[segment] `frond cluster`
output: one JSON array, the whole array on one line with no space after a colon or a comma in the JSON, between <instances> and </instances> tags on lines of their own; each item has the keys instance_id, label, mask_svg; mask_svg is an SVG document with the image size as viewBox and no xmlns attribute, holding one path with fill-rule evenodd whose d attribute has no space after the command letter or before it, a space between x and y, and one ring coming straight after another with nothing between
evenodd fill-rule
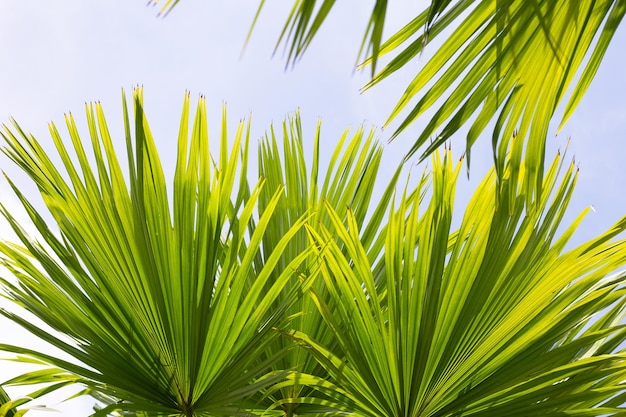
<instances>
[{"instance_id":1,"label":"frond cluster","mask_svg":"<svg viewBox=\"0 0 626 417\"><path fill-rule=\"evenodd\" d=\"M457 228L453 222L455 187L461 166L448 151L432 155L432 169L414 184L398 187L402 166L395 168L388 184L375 186L383 162L381 145L364 129L341 135L327 164L322 163L320 127L315 130L313 160L307 167L300 119L297 114L262 138L258 150L258 175L252 180L248 169L250 129L244 121L229 138L224 114L218 151L210 150L204 98L200 99L192 122L189 95L184 98L174 178L167 180L145 115L141 88L134 91L131 113L124 102L124 127L128 168L122 169L100 104L87 105L89 147L80 136L72 116L66 118L71 150L53 124L49 128L63 166L56 166L37 140L15 124L2 130L6 154L36 183L54 225L11 183L38 233L31 236L6 207L0 209L20 240L0 242L1 262L12 274L0 279L5 295L51 328L44 330L15 312L0 311L73 359L67 360L24 347L2 344L0 349L47 367L8 381L4 385L46 383L32 398L76 382L101 403L93 415L182 416L294 415L419 416L595 416L624 414L626 367L624 314L626 297L622 274L613 272L626 263L626 241L618 237L626 225L625 218L605 233L575 248L568 243L584 215L565 228L562 223L576 180L577 170L558 156L545 172L537 197L530 205L522 152L510 151L498 174L493 170L477 188ZM11 400L0 390L0 415L13 417L29 399Z\"/></svg>"}]
</instances>

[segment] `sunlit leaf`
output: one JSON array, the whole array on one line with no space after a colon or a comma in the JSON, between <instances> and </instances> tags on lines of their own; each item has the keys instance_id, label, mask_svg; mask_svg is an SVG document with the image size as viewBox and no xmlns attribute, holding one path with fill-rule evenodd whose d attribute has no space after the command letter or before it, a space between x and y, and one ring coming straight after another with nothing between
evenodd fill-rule
<instances>
[{"instance_id":1,"label":"sunlit leaf","mask_svg":"<svg viewBox=\"0 0 626 417\"><path fill-rule=\"evenodd\" d=\"M259 209L262 214L273 196L271 190L284 188L284 193L280 197L273 216L263 236L263 252L258 256L257 263L261 268L285 232L291 228L294 221L309 213L308 226L315 229L332 224L326 206L333 207L340 218L346 218L348 210L352 212L362 233L360 238L366 248L371 259L380 259L382 242L378 237L385 224L385 217L401 168L397 168L380 198L374 199L375 186L381 171L383 149L374 138L375 130L367 132L362 126L352 135L346 130L337 141L337 145L329 160L324 160L324 153L320 148L322 125L318 123L314 136L313 150L307 153L304 147L303 133L299 114L283 123L281 130L272 128L259 145L259 174L266 182L259 198ZM332 345L334 336L317 311L315 301L309 297L302 297L289 310L289 314L293 319L288 326ZM292 347L287 355L271 365L275 371L297 369L308 374L326 375L323 369L305 349L294 349L290 338L277 339L275 347L269 347L269 351ZM280 390L274 388L267 398L270 405L294 397L315 397L316 393L305 385L293 382L284 384ZM306 231L301 229L282 252L277 271L281 271L297 256L308 249L310 244ZM285 413L309 414L320 406L311 398L307 404L286 402L282 404ZM300 265L299 272L305 275L317 270L319 261L314 253ZM327 299L323 280L316 280L312 285L319 297Z\"/></svg>"},{"instance_id":2,"label":"sunlit leaf","mask_svg":"<svg viewBox=\"0 0 626 417\"><path fill-rule=\"evenodd\" d=\"M524 144L528 156L525 173L529 202L536 198L534 194L540 190L544 165L545 140L548 136L550 123L554 116L560 117L561 128L573 112L593 78L612 38L626 11L626 2L619 0L589 1L508 0L461 0L441 3L434 16L429 9L388 39L381 47L381 55L391 53L393 57L365 88L373 86L416 59L424 48L435 42L441 42L430 59L425 62L398 102L387 123L399 117L403 119L393 136L397 135L431 108L436 111L410 148L409 156L421 150L421 160L448 140L465 124L471 124L466 140L468 156L472 146L491 121L499 120L492 134L496 159L502 161L510 147L510 138L515 137ZM565 112L558 116L557 108L566 103Z\"/></svg>"},{"instance_id":3,"label":"sunlit leaf","mask_svg":"<svg viewBox=\"0 0 626 417\"><path fill-rule=\"evenodd\" d=\"M467 163L469 167L472 147L488 127L496 123L491 134L495 161L503 161L511 146L510 139L516 136L528 156L525 173L528 204L539 198L545 159L545 142L554 118L560 119L559 131L571 116L587 90L626 12L626 0L589 0L556 2L551 0L433 0L416 16L407 18L407 25L382 42L382 36L387 10L387 1L375 1L358 55L366 58L360 68L371 67L372 79L363 89L369 89L409 65L419 69L390 113L387 124L400 120L391 137L396 137L415 121L429 116L426 127L413 138L402 138L408 145L407 157L420 153L420 160L426 159L435 149L439 148L464 126L469 126L466 142ZM335 4L333 0L296 0L293 5L276 46L284 45L287 63L295 63L305 52ZM415 63L427 48L433 49L433 55L422 63ZM391 56L382 70L377 71L378 59L386 55ZM259 13L266 2L260 1Z\"/></svg>"},{"instance_id":4,"label":"sunlit leaf","mask_svg":"<svg viewBox=\"0 0 626 417\"><path fill-rule=\"evenodd\" d=\"M626 373L626 327L622 324L626 311L626 292L623 273L610 274L626 262L626 240L615 238L626 228L626 218L605 233L574 248L567 244L583 217L581 215L563 230L561 223L578 174L572 164L564 166L559 155L545 174L539 203L528 208L524 188L521 184L525 163L505 163L503 184L498 188L494 171L486 177L467 206L459 230L453 231L454 191L460 166L447 151L441 158L438 153L432 157L431 191L423 203L408 200L409 188L390 211L384 249L386 285L375 283L372 265L359 238L359 229L349 211L346 223L329 208L334 223L329 229L307 229L324 261L320 270L335 306L332 315L322 315L334 332L340 349L330 348L304 333L295 331L290 336L314 355L330 375L327 379L295 372L289 377L316 388L330 407L364 416L463 416L624 415L623 396ZM511 187L516 199L497 198L498 191L507 195ZM313 294L322 313L327 311L324 300ZM294 403L308 398L293 398Z\"/></svg>"},{"instance_id":5,"label":"sunlit leaf","mask_svg":"<svg viewBox=\"0 0 626 417\"><path fill-rule=\"evenodd\" d=\"M22 243L1 242L2 264L16 277L0 279L7 296L50 327L44 328L12 310L0 312L73 358L67 361L35 350L2 344L0 349L30 356L79 376L82 385L118 401L105 407L107 412L118 411L194 415L234 415L256 407L255 394L283 378L280 373L271 373L271 365L286 353L286 349L267 351L281 335L273 328L284 326L288 319L287 312L316 274L299 274L299 266L310 254L305 247L285 262L281 255L306 221L306 214L291 220L260 265L254 262L264 249L263 239L283 193L279 186L265 194L263 212L256 210L264 181L250 189L247 176L248 127L242 121L233 137L228 139L224 115L219 152L210 152L204 99L200 98L193 123L189 124L190 95L185 95L173 184L168 185L144 112L141 88L133 93L134 124L123 101L129 166L126 172L122 169L100 104L86 106L90 146L80 137L72 115L65 117L73 153L53 123L49 127L62 164L55 164L34 137L23 132L16 123L1 132L7 144L6 154L31 177L38 187L55 225L50 224L14 183L10 183L39 233L30 236L5 206L2 211Z\"/></svg>"}]
</instances>

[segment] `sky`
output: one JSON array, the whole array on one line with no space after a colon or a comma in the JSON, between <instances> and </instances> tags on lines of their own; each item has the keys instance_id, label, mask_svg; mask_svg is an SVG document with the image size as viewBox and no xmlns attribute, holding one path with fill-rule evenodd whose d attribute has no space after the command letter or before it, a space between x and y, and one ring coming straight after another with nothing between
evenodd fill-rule
<instances>
[{"instance_id":1,"label":"sky","mask_svg":"<svg viewBox=\"0 0 626 417\"><path fill-rule=\"evenodd\" d=\"M376 127L379 139L385 143L385 160L396 165L423 125L423 121L417 122L392 144L386 144L392 129L379 129L418 67L415 63L363 95L358 90L368 79L368 73L353 72L357 52L373 2L342 0L336 7L303 59L287 70L280 50L273 56L274 46L289 10L282 0L268 1L246 50L242 50L259 0L235 0L224 2L183 0L167 18L156 18L158 9L146 6L145 0L65 0L61 1L5 0L0 1L0 121L5 124L12 117L50 150L51 146L46 124L52 121L62 126L64 113L73 112L81 131L85 132L84 102L101 101L114 136L122 140L121 89L129 93L135 85L144 85L147 116L166 165L174 163L170 150L176 139L184 91L206 96L209 111L210 135L217 139L222 104L226 102L232 130L240 119L252 115L252 138L260 138L272 123L280 124L286 115L300 109L305 135L305 145L311 149L315 123L322 118L322 148L331 150L344 129L362 125ZM547 160L570 140L568 153L580 167L580 179L569 211L571 218L590 204L594 207L575 238L580 242L599 234L626 213L625 179L626 85L623 69L626 63L626 28L622 27L612 44L596 78L581 105L560 135L548 140ZM461 175L456 209L460 209L491 164L488 139L473 151L471 176ZM424 7L425 1L390 4L386 33L391 34ZM30 347L38 346L37 341L4 319L0 319L0 343L20 344ZM79 417L89 415L93 400L83 399L53 406L65 414ZM0 166L24 191L36 201L36 189L2 156ZM0 382L23 370L22 366L0 361ZM11 209L19 209L5 182L0 183L0 201ZM460 156L465 146L461 136L452 142L453 151ZM28 416L55 415L34 410ZM6 226L0 226L2 237L9 236Z\"/></svg>"}]
</instances>

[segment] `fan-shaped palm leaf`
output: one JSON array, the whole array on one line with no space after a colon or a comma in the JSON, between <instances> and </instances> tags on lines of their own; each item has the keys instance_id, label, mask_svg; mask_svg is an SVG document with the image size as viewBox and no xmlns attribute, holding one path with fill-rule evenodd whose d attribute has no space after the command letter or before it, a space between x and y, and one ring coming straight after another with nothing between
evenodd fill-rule
<instances>
[{"instance_id":1,"label":"fan-shaped palm leaf","mask_svg":"<svg viewBox=\"0 0 626 417\"><path fill-rule=\"evenodd\" d=\"M286 352L278 351L267 357L266 350L280 336L272 327L284 324L285 313L303 290L295 285L275 303L286 283L291 281L300 264L309 254L306 249L279 267L282 252L304 223L305 217L292 220L261 265L253 265L283 190L274 190L261 215L256 214L257 201L263 187L262 181L250 192L247 178L248 130L244 123L239 124L230 153L224 117L220 147L214 162L209 149L204 98L199 101L193 125L189 126L189 95L185 97L179 137L177 164L171 194L166 187L166 180L143 109L141 89L134 92L134 136L124 100L125 129L129 169L127 175L122 171L99 103L86 107L92 153L89 157L71 115L65 119L76 156L71 156L54 124L49 127L66 172L60 172L35 138L23 132L17 124L3 129L7 155L34 180L59 230L50 226L14 184L13 190L24 205L40 236L30 237L5 207L1 209L23 244L0 242L3 263L19 280L2 279L7 295L53 330L45 329L10 311L1 312L76 360L67 361L29 349L0 344L0 349L34 357L80 376L91 390L120 400L99 411L101 415L117 410L159 415L235 415L246 412L257 404L248 398L282 377L278 374L267 374L270 365Z\"/></svg>"},{"instance_id":2,"label":"fan-shaped palm leaf","mask_svg":"<svg viewBox=\"0 0 626 417\"><path fill-rule=\"evenodd\" d=\"M429 203L409 202L404 194L390 214L384 249L386 286L375 283L372 264L360 240L358 226L349 213L347 225L337 216L333 216L333 227L321 232L308 228L322 261L322 275L337 309L330 315L323 299L311 292L328 325L332 328L340 348L331 350L304 333L296 332L291 336L314 354L332 377L327 379L295 373L290 377L317 388L326 399L294 398L284 402L312 402L334 407L346 413L367 416L439 416L624 415L626 368L626 326L620 324L626 312L626 294L622 274L607 275L626 261L626 241L611 239L626 228L626 218L595 239L574 248L566 247L582 216L559 234L561 222L576 179L576 169L570 164L560 182L558 174L562 163L558 157L544 176L541 202L527 209L526 197L518 179L525 165L506 163L501 192L514 188L516 197L511 206L505 197L497 205L495 173L488 175L475 193L456 232L451 233L455 184L459 169L447 152L443 158L434 157ZM598 320L589 325L592 316Z\"/></svg>"},{"instance_id":3,"label":"fan-shaped palm leaf","mask_svg":"<svg viewBox=\"0 0 626 417\"><path fill-rule=\"evenodd\" d=\"M361 239L372 259L380 258L383 241L380 237L380 231L384 226L384 219L401 167L396 169L383 194L376 203L372 198L382 159L382 148L374 139L374 129L367 134L361 127L350 138L348 130L340 137L327 166L321 161L320 142L321 123L316 128L310 168L306 167L308 158L303 147L303 135L299 114L282 125L282 142L277 139L278 133L272 128L259 146L259 175L267 182L259 197L259 209L261 214L272 200L272 190L284 188L285 192L280 197L262 240L264 251L260 252L257 262L260 268L264 265L285 232L291 228L294 221L310 212L308 225L315 229L332 224L326 205L336 208L334 214L345 220L347 211L351 210L362 233ZM310 297L302 297L289 310L293 319L289 326L310 335L328 346L332 346L334 337ZM275 370L297 369L303 372L320 376L327 374L306 350L290 349L289 354L272 365ZM306 232L303 228L288 244L282 252L277 271L282 270L311 246ZM293 384L269 395L270 404L284 398L299 396L315 396L316 392L303 385ZM285 404L284 414L306 415L314 410L305 405ZM318 259L313 253L300 265L300 272L306 275L317 269ZM293 345L289 338L276 339L275 350L280 351ZM312 284L319 296L327 299L323 280L317 280ZM286 286L285 295L289 292ZM276 302L284 302L279 298Z\"/></svg>"}]
</instances>

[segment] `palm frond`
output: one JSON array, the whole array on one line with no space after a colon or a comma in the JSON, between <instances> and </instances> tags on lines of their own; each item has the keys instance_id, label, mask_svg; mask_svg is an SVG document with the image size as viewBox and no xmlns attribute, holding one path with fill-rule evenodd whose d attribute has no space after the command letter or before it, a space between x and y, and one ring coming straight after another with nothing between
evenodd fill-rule
<instances>
[{"instance_id":1,"label":"palm frond","mask_svg":"<svg viewBox=\"0 0 626 417\"><path fill-rule=\"evenodd\" d=\"M397 168L377 203L372 198L382 162L382 147L374 139L375 130L366 131L362 126L351 137L347 129L341 136L326 166L320 150L321 122L315 130L311 162L307 164L308 156L304 149L303 136L300 118L297 114L282 124L282 132L272 128L259 145L259 177L267 181L259 197L259 210L262 214L272 199L273 190L285 188L263 237L263 252L259 253L257 264L262 268L286 231L290 229L295 221L308 213L309 217L307 224L314 229L332 225L326 206L334 207L336 215L345 220L348 210L352 212L362 233L360 238L372 260L381 259L382 240L378 237L385 224L384 216L391 201L392 194L402 167ZM288 327L308 334L329 346L333 344L334 336L318 312L314 302L310 297L301 297L289 310L289 314L293 319ZM327 375L306 349L290 349L289 354L273 364L273 370L298 370L308 374ZM311 246L306 231L302 228L282 252L277 271L284 269L297 257ZM316 392L305 385L291 383L267 393L268 404L275 404L283 399L298 396L315 396ZM312 253L300 266L300 273L307 275L318 269L319 258ZM311 405L283 403L284 414L296 413L300 415L311 412ZM327 292L323 280L315 280L312 284L317 294L325 299L332 307L332 301L326 299ZM280 351L293 345L289 338L277 339L275 349ZM285 287L284 294L288 294L289 286L298 283L294 282Z\"/></svg>"},{"instance_id":2,"label":"palm frond","mask_svg":"<svg viewBox=\"0 0 626 417\"><path fill-rule=\"evenodd\" d=\"M442 42L432 57L424 64L410 83L389 116L386 126L399 117L404 118L393 134L393 139L429 110L434 109L434 114L409 149L407 158L420 151L422 161L448 140L467 123L471 124L466 140L467 163L470 167L472 146L490 124L495 122L492 139L497 175L502 175L504 157L510 146L510 138L517 136L528 155L525 184L533 192L527 193L528 203L539 197L534 194L540 190L545 161L545 143L550 124L562 103L566 106L560 118L559 131L571 116L593 80L610 43L626 12L626 0L593 0L556 2L549 0L432 0L426 9L383 43L382 39L388 0L376 0L368 22L358 55L365 58L360 68L371 66L372 80L364 86L366 90L379 83L417 58L425 48L434 42ZM335 0L295 0L276 46L284 45L287 65L292 64L302 57L334 6ZM396 55L378 73L376 68L379 57L387 54ZM161 11L170 11L180 0L166 0ZM265 3L261 0L249 34L249 38Z\"/></svg>"},{"instance_id":3,"label":"palm frond","mask_svg":"<svg viewBox=\"0 0 626 417\"><path fill-rule=\"evenodd\" d=\"M559 106L568 100L559 126L564 125L575 109L590 84L611 41L626 12L626 2L620 0L555 2L544 0L477 1L473 0L435 2L438 6L424 12L391 37L381 46L380 55L391 53L395 55L365 88L370 88L414 60L426 46L436 41L443 42L413 79L389 116L388 123L410 110L394 133L394 138L429 109L437 110L408 152L409 157L420 150L422 160L443 144L466 123L472 124L465 140L468 163L472 146L491 122L496 122L492 135L493 149L499 177L503 174L503 163L513 135L525 145L528 156L525 174L527 187L534 191L540 191L544 166L545 142L550 124ZM531 191L528 195L529 202L536 197ZM364 64L375 62L374 56Z\"/></svg>"},{"instance_id":4,"label":"palm frond","mask_svg":"<svg viewBox=\"0 0 626 417\"><path fill-rule=\"evenodd\" d=\"M286 65L295 64L304 54L334 6L336 0L295 0L275 47L275 53L283 44L286 57ZM364 57L372 56L372 77L375 72L376 63L382 42L384 25L388 4L388 0L376 0L369 20L365 26L365 31L357 58ZM248 34L248 40L265 5L265 0L261 0L256 14Z\"/></svg>"},{"instance_id":5,"label":"palm frond","mask_svg":"<svg viewBox=\"0 0 626 417\"><path fill-rule=\"evenodd\" d=\"M20 362L33 363L43 367L40 369L30 371L0 383L0 417L21 417L33 409L47 409L46 407L40 406L32 406L31 402L67 386L82 383L80 378L61 369L46 367L44 363L27 358L18 358L13 359ZM36 384L39 388L32 392L14 399L9 397L3 387L18 386L29 386Z\"/></svg>"},{"instance_id":6,"label":"palm frond","mask_svg":"<svg viewBox=\"0 0 626 417\"><path fill-rule=\"evenodd\" d=\"M466 139L467 162L470 166L472 147L487 127L495 123L492 135L494 159L497 163L497 174L501 176L506 152L511 148L510 139L516 135L529 156L525 173L529 203L538 197L534 192L540 191L545 160L545 142L551 122L561 105L566 105L560 117L560 130L573 113L593 79L612 39L626 12L626 0L595 0L555 2L550 0L456 0L434 0L404 27L383 42L382 37L388 3L381 0L374 3L358 56L366 58L360 67L371 66L372 80L363 87L367 90L416 60L423 50L434 43L441 43L431 58L423 64L391 112L386 125L397 119L402 119L391 138L395 137L431 109L435 112L408 150L407 158L420 151L422 161L448 140L466 124L471 124ZM284 44L287 64L294 63L304 54L334 5L334 0L296 0L293 5L276 47ZM383 55L393 55L381 71L377 71L377 62ZM260 1L259 13L265 4Z\"/></svg>"},{"instance_id":7,"label":"palm frond","mask_svg":"<svg viewBox=\"0 0 626 417\"><path fill-rule=\"evenodd\" d=\"M329 208L334 225L326 230L307 229L324 261L320 271L336 309L328 316L324 300L312 293L328 325L333 329L340 349L330 349L303 332L294 332L292 338L309 349L328 372L329 379L295 373L289 376L318 389L330 407L364 416L451 415L509 416L550 415L622 415L626 364L625 339L626 292L623 273L610 274L626 262L626 240L613 240L626 226L626 218L619 221L611 230L573 249L566 246L583 216L559 233L561 222L578 174L572 165L563 167L565 173L560 177L562 161L559 155L546 173L539 204L528 208L522 180L525 164L506 162L502 187L497 186L495 172L491 172L477 189L466 210L459 231L452 232L454 188L460 167L447 152L443 157L433 156L429 202L407 201L408 189L390 211L384 250L386 286L377 285L354 218L348 211L347 224ZM508 195L508 188L515 189L515 200L502 197L498 205L497 190Z\"/></svg>"},{"instance_id":8,"label":"palm frond","mask_svg":"<svg viewBox=\"0 0 626 417\"><path fill-rule=\"evenodd\" d=\"M63 173L50 159L37 140L14 123L12 128L5 126L2 134L8 146L4 152L34 180L57 227L51 227L15 185L10 183L38 231L39 237L29 236L6 207L0 208L22 243L1 242L2 263L18 280L0 279L7 296L51 328L44 329L12 311L0 312L73 358L70 362L26 348L2 344L0 349L33 357L81 377L81 381L93 391L119 399L103 411L145 412L149 415L175 414L186 415L238 415L256 406L252 396L283 377L280 373L269 373L270 365L287 352L278 350L269 358L265 350L281 335L273 329L284 325L288 308L295 302L314 275L294 277L301 262L310 255L306 248L280 267L281 254L306 221L305 215L293 220L260 266L253 263L263 248L263 239L282 194L282 189L273 190L261 215L256 210L263 180L250 189L247 178L248 128L243 121L236 131L230 153L225 114L218 154L210 153L204 99L200 98L193 124L189 125L190 95L185 95L178 145L177 165L170 193L154 141L143 110L142 90L133 93L134 131L124 99L124 112L129 171L123 173L100 104L86 106L92 152L89 156L71 115L65 117L74 152L72 157L55 125L49 127L64 168ZM299 283L284 295L283 287L294 280Z\"/></svg>"}]
</instances>

